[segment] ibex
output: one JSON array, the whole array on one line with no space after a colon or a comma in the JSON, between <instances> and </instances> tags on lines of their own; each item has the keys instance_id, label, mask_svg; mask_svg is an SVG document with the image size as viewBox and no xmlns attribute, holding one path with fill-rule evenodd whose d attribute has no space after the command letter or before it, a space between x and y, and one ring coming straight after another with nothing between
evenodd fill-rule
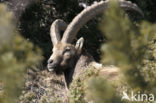
<instances>
[{"instance_id":1,"label":"ibex","mask_svg":"<svg viewBox=\"0 0 156 103\"><path fill-rule=\"evenodd\" d=\"M97 3L96 3L86 8L75 17L69 25L67 25L64 21L60 20L59 19L54 21L51 26L50 34L53 45L52 55L51 56L48 61L48 65L47 66L49 71L54 71L58 74L62 72L63 73L64 73L67 85L69 85L72 79L73 75L73 72L75 75L75 71L78 71L84 69L84 67L89 65L92 64L99 66L101 66L100 64L95 62L92 56L88 55L87 53L83 53L82 50L84 39L81 37L76 43L76 45L72 44L73 41L81 27L87 22L97 15L101 14L107 9L109 5L108 6L109 1L102 1ZM127 11L132 11L137 13L141 16L143 16L143 12L139 9L137 5L132 3L128 1L118 1L121 8ZM60 35L60 31L64 31L64 33L62 39L61 39Z\"/></svg>"}]
</instances>

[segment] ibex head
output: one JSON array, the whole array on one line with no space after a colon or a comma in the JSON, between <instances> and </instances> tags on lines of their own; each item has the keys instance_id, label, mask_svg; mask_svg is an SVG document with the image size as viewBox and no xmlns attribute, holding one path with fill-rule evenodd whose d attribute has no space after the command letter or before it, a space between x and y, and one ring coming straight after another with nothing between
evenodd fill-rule
<instances>
[{"instance_id":1,"label":"ibex head","mask_svg":"<svg viewBox=\"0 0 156 103\"><path fill-rule=\"evenodd\" d=\"M104 10L107 9L109 1L109 0L105 1L102 1L98 3L92 5L86 8L74 18L72 22L67 26L67 24L61 20L58 20L54 21L51 27L51 34L50 32L52 42L53 44L53 53L48 61L48 67L49 71L63 71L68 68L70 68L74 66L76 61L75 61L78 55L79 56L81 54L81 50L84 42L83 38L80 38L77 42L75 46L72 44L71 44L76 35L79 30L84 24L95 16L99 14L103 13ZM140 15L143 16L143 12L134 4L128 1L118 1L121 8L126 10L128 11L132 11L136 12ZM65 31L61 41L60 34L60 30Z\"/></svg>"},{"instance_id":2,"label":"ibex head","mask_svg":"<svg viewBox=\"0 0 156 103\"><path fill-rule=\"evenodd\" d=\"M54 21L51 27L51 39L53 44L53 48L52 52L53 52L48 61L48 70L51 71L56 71L54 72L59 73L67 69L67 68L71 68L75 65L75 61L81 53L82 48L84 41L84 40L85 39L81 38L77 41L76 45L74 45L70 43L64 42L60 40L60 34L59 36L60 31L65 29L67 25L66 24L66 23L61 20L57 20L55 21Z\"/></svg>"}]
</instances>

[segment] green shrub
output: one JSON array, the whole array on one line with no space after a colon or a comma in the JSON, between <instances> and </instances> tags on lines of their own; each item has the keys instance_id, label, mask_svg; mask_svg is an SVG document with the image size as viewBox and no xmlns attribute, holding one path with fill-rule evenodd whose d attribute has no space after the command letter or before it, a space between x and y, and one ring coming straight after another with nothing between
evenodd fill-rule
<instances>
[{"instance_id":1,"label":"green shrub","mask_svg":"<svg viewBox=\"0 0 156 103\"><path fill-rule=\"evenodd\" d=\"M42 59L41 54L41 50L40 52L39 48L33 46L33 44L26 40L22 37L19 34L16 30L15 28L15 24L12 13L8 11L5 5L1 4L0 5L0 80L2 83L3 89L0 95L0 103L16 103L18 102L18 98L24 85L24 74L26 71L26 69L36 65L39 64L40 60Z\"/></svg>"},{"instance_id":2,"label":"green shrub","mask_svg":"<svg viewBox=\"0 0 156 103\"><path fill-rule=\"evenodd\" d=\"M101 29L104 33L108 39L108 41L107 43L103 45L101 49L103 53L101 61L106 64L113 64L119 66L124 74L126 78L126 80L132 87L144 89L146 88L148 84L145 80L145 77L143 76L141 71L144 67L143 62L145 59L145 54L150 51L149 50L148 45L149 41L153 41L152 38L154 37L156 30L156 26L155 24L151 24L145 21L139 24L138 25L138 26L132 24L127 17L124 16L122 11L115 7L115 9L111 9L105 12L105 17L102 24L101 25ZM155 50L150 50L151 52L155 52ZM148 58L149 54L147 56L146 54L146 59ZM149 69L151 69L150 66Z\"/></svg>"},{"instance_id":3,"label":"green shrub","mask_svg":"<svg viewBox=\"0 0 156 103\"><path fill-rule=\"evenodd\" d=\"M85 97L86 99L85 94L86 89L85 85L85 81L86 81L92 76L97 76L97 73L95 72L94 71L95 68L94 67L90 67L90 69L87 69L83 71L84 72L80 74L82 75L80 76L75 77L75 78L72 82L70 86L69 93L69 98L71 103L87 103L87 99L86 101Z\"/></svg>"},{"instance_id":4,"label":"green shrub","mask_svg":"<svg viewBox=\"0 0 156 103\"><path fill-rule=\"evenodd\" d=\"M139 90L140 93L151 93L155 95L156 97L155 87L156 81L155 77L156 73L156 43L155 45L156 39L156 24L152 24L146 21L144 21L140 23L132 23L127 16L124 15L123 11L119 9L116 3L112 3L110 8L104 13L103 21L100 24L100 29L101 29L108 40L105 44L102 45L101 50L102 53L101 58L101 62L105 65L114 65L119 67L121 72L122 75L123 73L124 78L122 78L119 82L118 88L114 88L114 85L113 85L103 77L93 76L88 76L92 78L86 80L81 78L81 76L79 77L80 79L81 88L86 88L81 90L82 92L77 94L76 96L81 94L82 93L83 93L83 97L87 98L85 102L102 103L123 103L121 102L128 103L132 103L132 101L121 101L121 97L123 96L122 92L123 90L127 90L128 96L131 91L134 91L136 94ZM79 82L75 83L75 81L70 85L76 84L72 87L78 88L79 86ZM77 91L77 89L74 90ZM74 102L77 103L79 102Z\"/></svg>"}]
</instances>

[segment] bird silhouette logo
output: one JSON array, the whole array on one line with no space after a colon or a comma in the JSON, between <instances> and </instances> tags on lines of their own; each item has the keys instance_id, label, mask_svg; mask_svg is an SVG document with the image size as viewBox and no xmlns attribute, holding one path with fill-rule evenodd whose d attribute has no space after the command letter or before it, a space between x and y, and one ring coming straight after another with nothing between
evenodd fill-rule
<instances>
[{"instance_id":1,"label":"bird silhouette logo","mask_svg":"<svg viewBox=\"0 0 156 103\"><path fill-rule=\"evenodd\" d=\"M123 91L122 101L124 99L129 100L130 100L130 99L127 93L127 89L126 91Z\"/></svg>"}]
</instances>

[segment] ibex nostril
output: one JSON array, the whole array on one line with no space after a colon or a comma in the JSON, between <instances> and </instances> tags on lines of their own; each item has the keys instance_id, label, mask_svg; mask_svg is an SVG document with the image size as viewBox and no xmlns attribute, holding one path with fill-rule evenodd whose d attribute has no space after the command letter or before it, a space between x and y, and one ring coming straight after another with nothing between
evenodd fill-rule
<instances>
[{"instance_id":1,"label":"ibex nostril","mask_svg":"<svg viewBox=\"0 0 156 103\"><path fill-rule=\"evenodd\" d=\"M48 64L54 63L53 62L53 60L48 60Z\"/></svg>"}]
</instances>

